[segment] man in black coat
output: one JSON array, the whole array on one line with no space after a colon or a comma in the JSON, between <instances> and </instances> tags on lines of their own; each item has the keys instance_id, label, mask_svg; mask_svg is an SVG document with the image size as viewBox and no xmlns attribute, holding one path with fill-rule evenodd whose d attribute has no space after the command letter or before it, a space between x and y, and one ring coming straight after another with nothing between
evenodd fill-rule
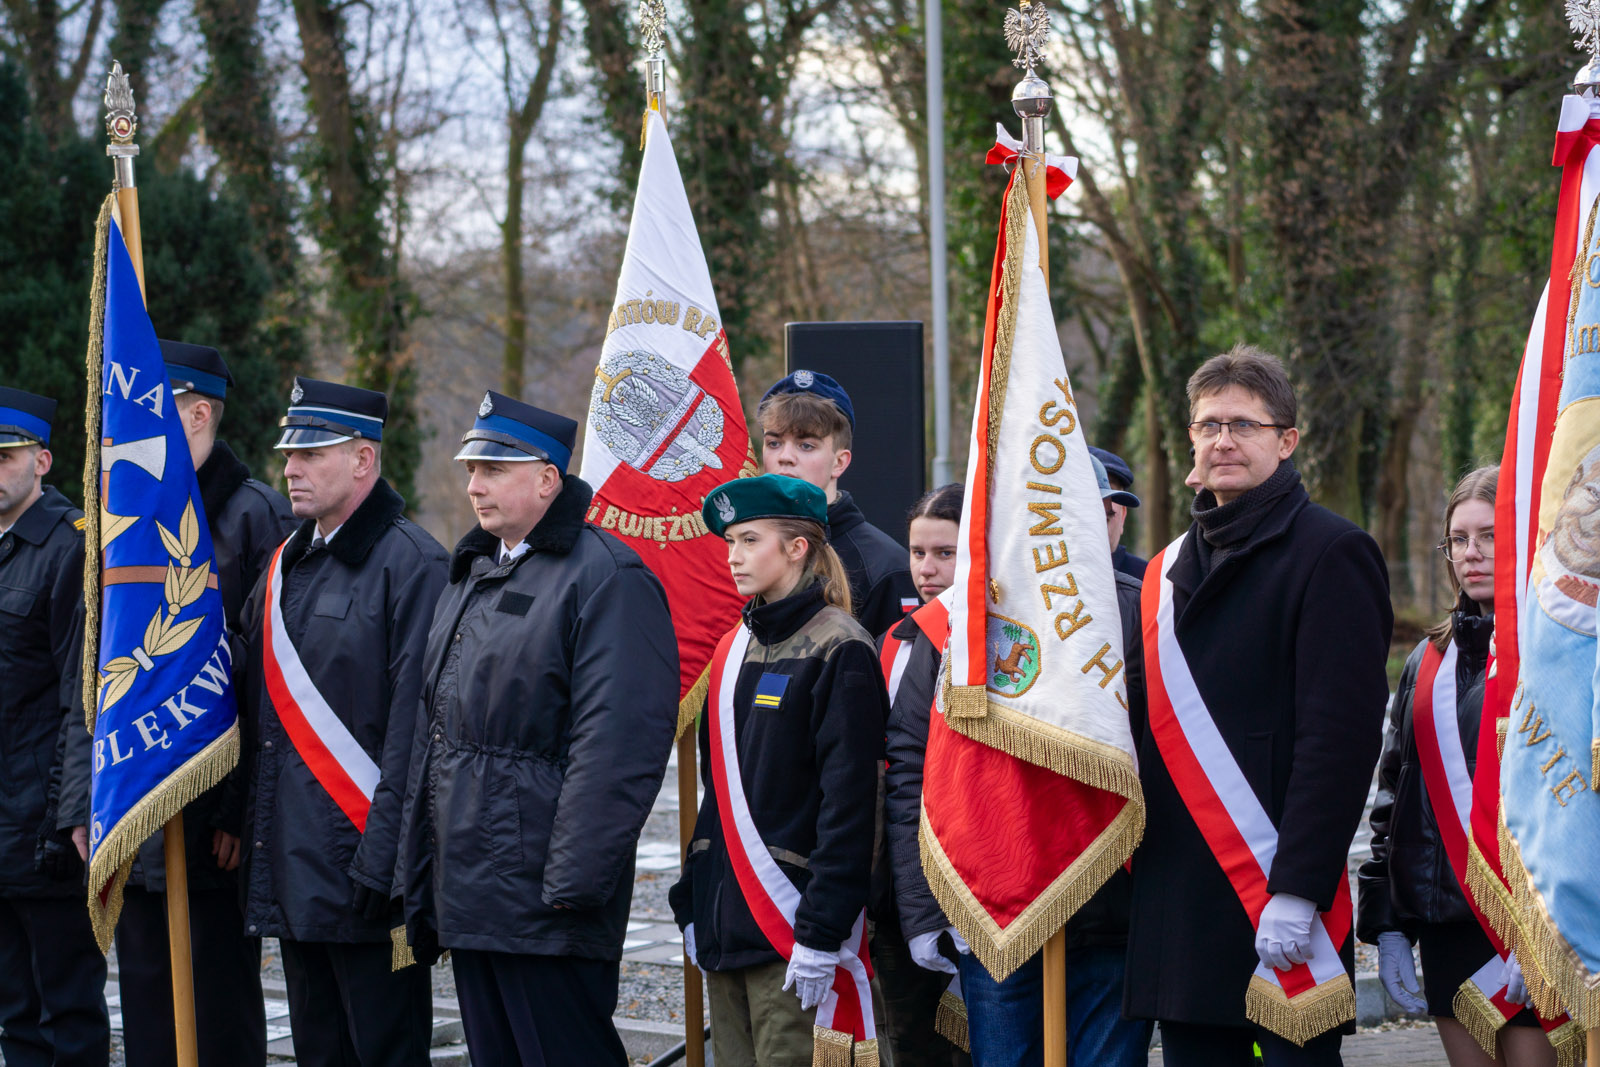
<instances>
[{"instance_id":1,"label":"man in black coat","mask_svg":"<svg viewBox=\"0 0 1600 1067\"><path fill-rule=\"evenodd\" d=\"M297 377L278 447L288 453L284 471L295 516L302 520L258 582L244 607L249 676L243 694L247 752L253 759L245 818L243 873L247 935L280 937L297 1062L332 1067L421 1067L429 1062L432 988L427 968L411 966L390 973L397 916L391 914L401 809L410 767L428 623L445 578L447 554L425 531L403 518L404 500L379 476L380 444L387 403L383 393Z\"/></svg>"},{"instance_id":2,"label":"man in black coat","mask_svg":"<svg viewBox=\"0 0 1600 1067\"><path fill-rule=\"evenodd\" d=\"M574 421L489 391L456 459L467 465L467 490L480 524L458 544L428 638L423 691L396 883L402 887L408 934L419 959L430 961L449 948L472 1062L587 1067L628 1062L613 1022L638 837L661 785L676 726L679 675L676 641L664 590L635 552L584 518L594 493L585 482L566 472L578 427Z\"/></svg>"},{"instance_id":3,"label":"man in black coat","mask_svg":"<svg viewBox=\"0 0 1600 1067\"><path fill-rule=\"evenodd\" d=\"M846 391L829 375L802 369L795 371L770 387L757 411L763 441L762 458L765 473L798 477L824 490L828 501L828 539L844 566L849 580L853 614L872 637L881 636L921 603L909 571L907 549L868 521L849 493L838 488L838 480L849 466L854 427L853 405Z\"/></svg>"},{"instance_id":4,"label":"man in black coat","mask_svg":"<svg viewBox=\"0 0 1600 1067\"><path fill-rule=\"evenodd\" d=\"M260 972L260 938L246 935L237 890L245 775L237 768L228 778L184 807L184 823L199 1058L203 1067L248 1067L266 1062L266 1032ZM197 476L215 555L215 564L229 632L242 634L244 603L274 551L295 526L289 503L281 494L257 480L217 434L232 377L220 353L214 347L163 340L159 343ZM175 1059L163 830L157 830L141 847L130 871L116 933L127 1067L162 1067ZM232 661L241 667L235 686L242 689L244 657L236 651Z\"/></svg>"},{"instance_id":5,"label":"man in black coat","mask_svg":"<svg viewBox=\"0 0 1600 1067\"><path fill-rule=\"evenodd\" d=\"M1310 959L1313 913L1332 909L1377 759L1388 692L1385 667L1392 622L1385 565L1374 541L1356 526L1310 501L1289 458L1297 443L1295 396L1279 361L1257 349L1241 346L1204 364L1188 382L1197 475L1202 485L1193 505L1194 521L1170 568L1176 641L1216 730L1278 834L1257 928L1176 787L1152 729L1140 743L1140 769L1147 810L1145 838L1133 861L1134 890L1124 1011L1131 1017L1159 1019L1167 1064L1251 1063L1251 1044L1258 1041L1267 1064L1338 1064L1340 1031L1323 1032L1301 1047L1245 1019L1246 993L1258 964L1282 970ZM1353 970L1353 942L1347 934L1337 948L1347 972Z\"/></svg>"},{"instance_id":6,"label":"man in black coat","mask_svg":"<svg viewBox=\"0 0 1600 1067\"><path fill-rule=\"evenodd\" d=\"M0 694L0 1059L9 1067L106 1065L109 1055L109 1019L104 998L107 967L93 936L84 902L87 790L75 789L69 803L59 804L58 740L86 738L78 690L80 675L84 516L60 492L41 483L53 463L48 447L55 400L0 386Z\"/></svg>"}]
</instances>

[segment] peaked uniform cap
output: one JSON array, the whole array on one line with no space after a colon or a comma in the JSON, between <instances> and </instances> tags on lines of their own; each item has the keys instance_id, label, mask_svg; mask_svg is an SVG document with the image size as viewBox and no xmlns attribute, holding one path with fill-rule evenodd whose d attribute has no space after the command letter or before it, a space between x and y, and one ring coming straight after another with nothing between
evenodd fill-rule
<instances>
[{"instance_id":1,"label":"peaked uniform cap","mask_svg":"<svg viewBox=\"0 0 1600 1067\"><path fill-rule=\"evenodd\" d=\"M388 402L385 394L368 389L296 376L287 415L278 422L283 431L274 448L284 450L320 447L357 439L381 442L383 426L387 416Z\"/></svg>"},{"instance_id":2,"label":"peaked uniform cap","mask_svg":"<svg viewBox=\"0 0 1600 1067\"><path fill-rule=\"evenodd\" d=\"M1120 482L1123 488L1131 489L1134 483L1134 477L1131 467L1123 458L1108 450L1090 445L1088 450L1091 455L1101 461L1110 477Z\"/></svg>"},{"instance_id":3,"label":"peaked uniform cap","mask_svg":"<svg viewBox=\"0 0 1600 1067\"><path fill-rule=\"evenodd\" d=\"M779 380L764 394L762 402L776 394L809 392L833 402L842 411L853 432L855 426L853 406L849 395L837 381L827 374L804 369L799 369Z\"/></svg>"},{"instance_id":4,"label":"peaked uniform cap","mask_svg":"<svg viewBox=\"0 0 1600 1067\"><path fill-rule=\"evenodd\" d=\"M215 347L161 339L159 343L174 395L191 392L225 401L227 387L235 384L230 372L219 351Z\"/></svg>"},{"instance_id":5,"label":"peaked uniform cap","mask_svg":"<svg viewBox=\"0 0 1600 1067\"><path fill-rule=\"evenodd\" d=\"M511 462L545 461L554 464L563 475L567 472L578 431L578 423L571 419L490 390L485 393L472 428L462 438L462 447L454 459Z\"/></svg>"},{"instance_id":6,"label":"peaked uniform cap","mask_svg":"<svg viewBox=\"0 0 1600 1067\"><path fill-rule=\"evenodd\" d=\"M765 474L755 477L734 479L719 486L708 494L702 506L702 516L713 534L722 535L729 526L757 519L790 517L815 521L827 530L827 500L824 492L810 483L794 477L772 474Z\"/></svg>"},{"instance_id":7,"label":"peaked uniform cap","mask_svg":"<svg viewBox=\"0 0 1600 1067\"><path fill-rule=\"evenodd\" d=\"M57 401L15 388L0 387L0 448L40 445L48 446Z\"/></svg>"},{"instance_id":8,"label":"peaked uniform cap","mask_svg":"<svg viewBox=\"0 0 1600 1067\"><path fill-rule=\"evenodd\" d=\"M1129 507L1139 507L1141 502L1137 496L1130 492L1113 488L1109 479L1107 467L1098 456L1091 454L1090 458L1098 484L1102 501L1106 500Z\"/></svg>"}]
</instances>

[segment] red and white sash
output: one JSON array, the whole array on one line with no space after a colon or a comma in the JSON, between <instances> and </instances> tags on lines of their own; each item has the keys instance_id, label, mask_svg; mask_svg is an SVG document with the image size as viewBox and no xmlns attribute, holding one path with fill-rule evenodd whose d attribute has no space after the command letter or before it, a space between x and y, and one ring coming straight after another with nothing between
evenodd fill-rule
<instances>
[{"instance_id":1,"label":"red and white sash","mask_svg":"<svg viewBox=\"0 0 1600 1067\"><path fill-rule=\"evenodd\" d=\"M898 623L885 634L879 658L890 705L894 703L908 661L914 644L914 640L902 640L894 636L894 629L898 629Z\"/></svg>"},{"instance_id":2,"label":"red and white sash","mask_svg":"<svg viewBox=\"0 0 1600 1067\"><path fill-rule=\"evenodd\" d=\"M1473 789L1457 713L1457 674L1458 648L1454 640L1443 654L1430 641L1425 647L1415 683L1413 702L1413 730L1427 795L1452 871L1475 914L1480 911L1467 882L1468 856ZM1508 954L1489 923L1479 915L1480 923L1488 934L1496 952L1454 994L1452 1007L1457 1017L1492 1055L1493 1033L1522 1010L1522 1006L1507 1000L1503 974ZM1566 1015L1539 1020L1548 1034L1568 1022Z\"/></svg>"},{"instance_id":3,"label":"red and white sash","mask_svg":"<svg viewBox=\"0 0 1600 1067\"><path fill-rule=\"evenodd\" d=\"M751 634L741 621L720 640L712 660L707 708L712 782L724 838L740 892L766 939L785 960L791 958L795 944L793 925L802 895L778 866L759 834L748 804L738 760L735 725L734 692ZM832 986L816 1012L816 1063L850 1063L850 1048L872 1042L859 1050L863 1060L876 1061L875 1031L864 910L855 920L849 940L839 947L841 959Z\"/></svg>"},{"instance_id":4,"label":"red and white sash","mask_svg":"<svg viewBox=\"0 0 1600 1067\"><path fill-rule=\"evenodd\" d=\"M363 832L381 771L316 688L284 626L280 606L282 581L281 556L287 541L275 551L270 564L263 614L264 672L269 698L288 738L312 774L358 830Z\"/></svg>"},{"instance_id":5,"label":"red and white sash","mask_svg":"<svg viewBox=\"0 0 1600 1067\"><path fill-rule=\"evenodd\" d=\"M1202 835L1256 928L1270 895L1267 886L1278 843L1278 831L1235 760L1197 688L1177 638L1170 571L1187 532L1151 560L1142 592L1143 626L1150 728L1169 774ZM1351 929L1353 907L1347 878L1340 878L1331 910L1312 917L1312 958L1281 972L1259 963L1246 990L1246 1017L1298 1045L1355 1018L1355 992L1338 951Z\"/></svg>"}]
</instances>

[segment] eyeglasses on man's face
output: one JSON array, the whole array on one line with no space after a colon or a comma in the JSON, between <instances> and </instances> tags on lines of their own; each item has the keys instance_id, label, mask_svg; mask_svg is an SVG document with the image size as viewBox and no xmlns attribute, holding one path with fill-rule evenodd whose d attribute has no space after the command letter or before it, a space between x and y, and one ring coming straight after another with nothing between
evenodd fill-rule
<instances>
[{"instance_id":1,"label":"eyeglasses on man's face","mask_svg":"<svg viewBox=\"0 0 1600 1067\"><path fill-rule=\"evenodd\" d=\"M1445 538L1436 546L1450 562L1461 561L1475 543L1479 554L1486 558L1494 556L1494 531L1488 531L1474 536L1452 535Z\"/></svg>"},{"instance_id":2,"label":"eyeglasses on man's face","mask_svg":"<svg viewBox=\"0 0 1600 1067\"><path fill-rule=\"evenodd\" d=\"M1192 441L1211 441L1217 439L1225 428L1233 440L1239 441L1250 440L1266 429L1282 430L1293 428L1285 425L1265 423L1247 419L1239 419L1224 422L1211 420L1193 422L1186 424Z\"/></svg>"}]
</instances>

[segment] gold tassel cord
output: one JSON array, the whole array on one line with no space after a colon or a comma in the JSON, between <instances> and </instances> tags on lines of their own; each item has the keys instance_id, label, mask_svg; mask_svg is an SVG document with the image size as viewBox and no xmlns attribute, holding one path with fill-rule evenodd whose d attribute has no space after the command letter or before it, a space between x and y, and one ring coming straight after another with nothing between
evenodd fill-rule
<instances>
[{"instance_id":1,"label":"gold tassel cord","mask_svg":"<svg viewBox=\"0 0 1600 1067\"><path fill-rule=\"evenodd\" d=\"M934 1024L935 1032L965 1052L971 1053L969 1026L965 1002L953 992L946 990L941 996L936 1012Z\"/></svg>"},{"instance_id":2,"label":"gold tassel cord","mask_svg":"<svg viewBox=\"0 0 1600 1067\"><path fill-rule=\"evenodd\" d=\"M709 689L710 664L708 664L694 684L680 701L675 739L682 737L685 732L693 728L705 702Z\"/></svg>"},{"instance_id":3,"label":"gold tassel cord","mask_svg":"<svg viewBox=\"0 0 1600 1067\"><path fill-rule=\"evenodd\" d=\"M1287 997L1281 987L1257 975L1252 975L1246 994L1246 1018L1301 1047L1316 1036L1356 1019L1356 1000L1354 988L1346 974L1341 974L1334 981L1310 989L1291 999Z\"/></svg>"},{"instance_id":4,"label":"gold tassel cord","mask_svg":"<svg viewBox=\"0 0 1600 1067\"><path fill-rule=\"evenodd\" d=\"M1000 305L995 324L996 335L992 356L987 397L987 458L986 483L992 479L1008 381L1012 349L1015 336L1018 298L1021 283L1026 232L1025 227L1030 224L1030 208L1026 186L1019 171L1013 173L1004 209L1006 256L1002 267Z\"/></svg>"},{"instance_id":5,"label":"gold tassel cord","mask_svg":"<svg viewBox=\"0 0 1600 1067\"><path fill-rule=\"evenodd\" d=\"M1489 1057L1494 1058L1497 1053L1497 1039L1500 1028L1508 1021L1477 985L1470 978L1463 982L1452 998L1452 1010L1456 1019Z\"/></svg>"},{"instance_id":6,"label":"gold tassel cord","mask_svg":"<svg viewBox=\"0 0 1600 1067\"><path fill-rule=\"evenodd\" d=\"M111 829L97 845L88 872L88 903L92 927L102 951L108 953L121 905L122 891L133 857L144 842L194 799L222 781L237 763L240 743L239 729L236 721L220 736L174 771L157 787L140 799ZM100 902L98 888L112 886L104 904Z\"/></svg>"},{"instance_id":7,"label":"gold tassel cord","mask_svg":"<svg viewBox=\"0 0 1600 1067\"><path fill-rule=\"evenodd\" d=\"M923 868L929 887L941 908L995 980L1002 981L1041 949L1045 941L1065 924L1129 858L1141 840L1144 827L1143 803L1130 800L1101 834L1050 886L1003 930L965 884L930 825L924 806L919 833Z\"/></svg>"},{"instance_id":8,"label":"gold tassel cord","mask_svg":"<svg viewBox=\"0 0 1600 1067\"><path fill-rule=\"evenodd\" d=\"M111 217L115 193L105 197L96 221L95 242L86 361L86 443L83 475L85 556L83 571L84 611L81 664L81 689L87 729L93 734L98 709L99 687L100 584L102 563L100 479L101 467L103 350L106 293L106 268Z\"/></svg>"}]
</instances>

